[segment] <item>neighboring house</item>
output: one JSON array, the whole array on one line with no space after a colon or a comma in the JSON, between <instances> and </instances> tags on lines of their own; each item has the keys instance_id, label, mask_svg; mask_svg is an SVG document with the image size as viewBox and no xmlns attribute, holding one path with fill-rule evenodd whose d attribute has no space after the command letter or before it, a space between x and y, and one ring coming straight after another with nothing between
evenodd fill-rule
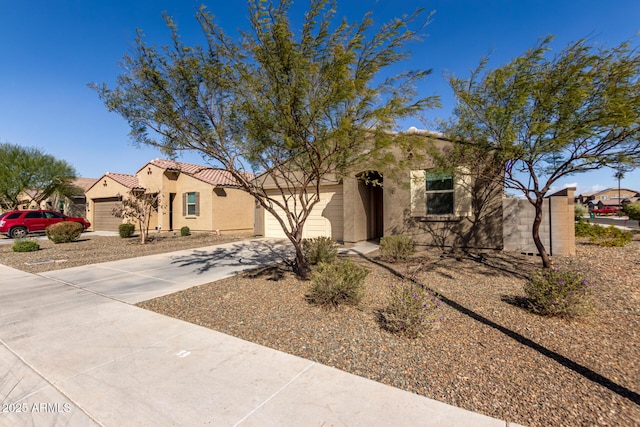
<instances>
[{"instance_id":1,"label":"neighboring house","mask_svg":"<svg viewBox=\"0 0 640 427\"><path fill-rule=\"evenodd\" d=\"M121 223L126 221L113 215L114 209L120 206L122 198L133 190L161 193L158 212L151 220L151 228L166 231L177 230L186 225L193 231L252 231L254 222L254 198L240 188L228 172L216 168L162 159L155 159L146 164L133 175L109 172L102 176L87 192L87 218L92 224L92 230L108 230L115 231Z\"/></svg>"},{"instance_id":2,"label":"neighboring house","mask_svg":"<svg viewBox=\"0 0 640 427\"><path fill-rule=\"evenodd\" d=\"M72 185L77 191L70 195L64 196L54 195L39 203L34 202L33 198L37 196L37 192L30 190L25 191L21 198L21 202L20 209L46 209L55 210L70 216L75 216L84 217L86 210L86 201L85 192L98 181L94 178L77 178L72 181Z\"/></svg>"},{"instance_id":3,"label":"neighboring house","mask_svg":"<svg viewBox=\"0 0 640 427\"><path fill-rule=\"evenodd\" d=\"M591 192L586 192L581 194L576 197L576 203L578 203L586 206L590 209L597 207L611 206L620 207L625 199L628 199L640 196L640 192L626 188L608 188L604 190Z\"/></svg>"},{"instance_id":4,"label":"neighboring house","mask_svg":"<svg viewBox=\"0 0 640 427\"><path fill-rule=\"evenodd\" d=\"M404 172L376 170L364 165L353 169L340 180L329 176L320 189L320 201L313 209L303 229L303 238L327 236L337 241L349 243L372 239L390 235L402 234L412 237L417 244L467 247L502 248L502 187L482 185L472 181L464 169L452 175L435 174L433 161L426 160L420 163L415 162ZM275 217L259 206L256 210L255 234L267 237L284 237L284 233ZM282 198L275 184L267 178L264 186L273 197ZM429 133L425 136L433 138L437 146L443 147L451 143L439 134ZM371 185L372 181L382 182L383 185Z\"/></svg>"}]
</instances>

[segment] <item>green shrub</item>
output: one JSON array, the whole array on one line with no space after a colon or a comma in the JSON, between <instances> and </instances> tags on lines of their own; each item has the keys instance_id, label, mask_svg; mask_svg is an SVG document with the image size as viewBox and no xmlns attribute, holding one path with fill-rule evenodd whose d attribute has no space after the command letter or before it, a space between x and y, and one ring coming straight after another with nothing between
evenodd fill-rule
<instances>
[{"instance_id":1,"label":"green shrub","mask_svg":"<svg viewBox=\"0 0 640 427\"><path fill-rule=\"evenodd\" d=\"M15 241L11 249L15 252L26 252L39 251L40 247L38 242L34 240L27 240L21 239Z\"/></svg>"},{"instance_id":2,"label":"green shrub","mask_svg":"<svg viewBox=\"0 0 640 427\"><path fill-rule=\"evenodd\" d=\"M598 227L590 238L590 242L605 247L619 247L624 246L631 242L632 238L632 234L630 232L622 230L611 225L612 226L606 227L596 226Z\"/></svg>"},{"instance_id":3,"label":"green shrub","mask_svg":"<svg viewBox=\"0 0 640 427\"><path fill-rule=\"evenodd\" d=\"M48 239L57 244L60 243L66 243L71 242L79 238L84 229L83 225L77 222L63 221L48 226L45 230L46 235Z\"/></svg>"},{"instance_id":4,"label":"green shrub","mask_svg":"<svg viewBox=\"0 0 640 427\"><path fill-rule=\"evenodd\" d=\"M575 237L590 237L595 235L600 231L595 227L602 228L602 227L598 225L594 225L588 222L583 219L579 219L575 224Z\"/></svg>"},{"instance_id":5,"label":"green shrub","mask_svg":"<svg viewBox=\"0 0 640 427\"><path fill-rule=\"evenodd\" d=\"M133 236L133 235L135 231L135 225L129 223L119 224L119 234L121 238L127 238Z\"/></svg>"},{"instance_id":6,"label":"green shrub","mask_svg":"<svg viewBox=\"0 0 640 427\"><path fill-rule=\"evenodd\" d=\"M556 316L569 318L584 314L590 310L592 306L590 284L577 273L570 271L562 271L553 268L534 272L524 287L524 291L527 296L530 310L535 313L547 316Z\"/></svg>"},{"instance_id":7,"label":"green shrub","mask_svg":"<svg viewBox=\"0 0 640 427\"><path fill-rule=\"evenodd\" d=\"M192 233L190 233L190 228L187 226L182 226L180 230L180 235L183 236L188 236Z\"/></svg>"},{"instance_id":8,"label":"green shrub","mask_svg":"<svg viewBox=\"0 0 640 427\"><path fill-rule=\"evenodd\" d=\"M303 255L309 264L314 265L321 263L331 263L336 260L338 251L336 242L335 242L330 238L321 236L315 238L307 239L303 239L302 243L303 245Z\"/></svg>"},{"instance_id":9,"label":"green shrub","mask_svg":"<svg viewBox=\"0 0 640 427\"><path fill-rule=\"evenodd\" d=\"M630 203L625 205L623 210L625 214L629 216L629 219L634 220L640 220L640 201L638 202Z\"/></svg>"},{"instance_id":10,"label":"green shrub","mask_svg":"<svg viewBox=\"0 0 640 427\"><path fill-rule=\"evenodd\" d=\"M380 313L380 322L382 327L387 330L410 338L415 338L421 335L423 331L429 328L435 320L437 309L441 304L434 293L413 282L402 282L399 284L392 284L386 307Z\"/></svg>"},{"instance_id":11,"label":"green shrub","mask_svg":"<svg viewBox=\"0 0 640 427\"><path fill-rule=\"evenodd\" d=\"M583 205L579 204L575 204L574 207L574 215L576 218L580 218L588 214L588 209Z\"/></svg>"},{"instance_id":12,"label":"green shrub","mask_svg":"<svg viewBox=\"0 0 640 427\"><path fill-rule=\"evenodd\" d=\"M392 262L403 262L409 259L415 252L415 244L411 238L403 235L394 235L392 236L388 236L381 238L379 249L382 257L386 260Z\"/></svg>"},{"instance_id":13,"label":"green shrub","mask_svg":"<svg viewBox=\"0 0 640 427\"><path fill-rule=\"evenodd\" d=\"M361 300L364 295L364 280L370 271L348 259L337 263L330 264L324 263L319 264L317 269L312 274L312 285L307 296L308 301L315 304L327 307L336 307L341 304L357 305Z\"/></svg>"}]
</instances>

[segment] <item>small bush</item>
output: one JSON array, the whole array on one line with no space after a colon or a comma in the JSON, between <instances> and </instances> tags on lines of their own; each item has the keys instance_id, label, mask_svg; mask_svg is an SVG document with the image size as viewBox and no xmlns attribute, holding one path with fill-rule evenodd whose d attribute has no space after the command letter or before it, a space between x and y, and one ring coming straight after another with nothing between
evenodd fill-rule
<instances>
[{"instance_id":1,"label":"small bush","mask_svg":"<svg viewBox=\"0 0 640 427\"><path fill-rule=\"evenodd\" d=\"M622 230L611 225L611 226L605 228L605 227L598 226L598 228L590 238L590 242L605 247L619 247L624 246L631 242L632 238L632 234L630 232Z\"/></svg>"},{"instance_id":2,"label":"small bush","mask_svg":"<svg viewBox=\"0 0 640 427\"><path fill-rule=\"evenodd\" d=\"M132 237L135 231L135 225L129 223L119 224L119 229L118 229L120 237L123 238L127 238Z\"/></svg>"},{"instance_id":3,"label":"small bush","mask_svg":"<svg viewBox=\"0 0 640 427\"><path fill-rule=\"evenodd\" d=\"M84 229L82 224L75 222L64 221L53 224L49 226L44 230L49 240L57 244L60 243L66 243L74 241L78 239Z\"/></svg>"},{"instance_id":4,"label":"small bush","mask_svg":"<svg viewBox=\"0 0 640 427\"><path fill-rule=\"evenodd\" d=\"M381 238L379 249L382 257L386 260L392 262L403 262L409 259L415 252L415 244L411 238L403 235L395 235L393 236L388 236Z\"/></svg>"},{"instance_id":5,"label":"small bush","mask_svg":"<svg viewBox=\"0 0 640 427\"><path fill-rule=\"evenodd\" d=\"M336 260L338 251L336 242L334 242L331 238L322 236L310 239L303 239L302 243L303 245L303 255L309 264L314 265L321 263L331 263Z\"/></svg>"},{"instance_id":6,"label":"small bush","mask_svg":"<svg viewBox=\"0 0 640 427\"><path fill-rule=\"evenodd\" d=\"M190 233L190 228L187 226L182 226L180 230L180 235L184 237L184 236L188 236L192 233Z\"/></svg>"},{"instance_id":7,"label":"small bush","mask_svg":"<svg viewBox=\"0 0 640 427\"><path fill-rule=\"evenodd\" d=\"M574 207L574 215L576 219L582 218L584 216L588 214L588 209L584 206L580 204L575 204Z\"/></svg>"},{"instance_id":8,"label":"small bush","mask_svg":"<svg viewBox=\"0 0 640 427\"><path fill-rule=\"evenodd\" d=\"M623 209L624 213L632 220L640 220L640 201L638 202L630 203L625 205Z\"/></svg>"},{"instance_id":9,"label":"small bush","mask_svg":"<svg viewBox=\"0 0 640 427\"><path fill-rule=\"evenodd\" d=\"M441 304L434 293L413 282L402 282L399 284L392 284L390 293L386 307L380 313L380 321L383 328L391 332L396 333L411 338L415 338L421 335L423 331L429 328L435 320L436 314L436 310Z\"/></svg>"},{"instance_id":10,"label":"small bush","mask_svg":"<svg viewBox=\"0 0 640 427\"><path fill-rule=\"evenodd\" d=\"M529 308L535 313L547 316L554 316L570 318L584 314L590 310L592 305L590 283L573 271L561 271L554 268L535 272L524 286L524 291L529 301Z\"/></svg>"},{"instance_id":11,"label":"small bush","mask_svg":"<svg viewBox=\"0 0 640 427\"><path fill-rule=\"evenodd\" d=\"M603 228L598 225L594 225L588 222L583 219L579 219L575 224L575 237L589 237L593 236L599 232L595 227Z\"/></svg>"},{"instance_id":12,"label":"small bush","mask_svg":"<svg viewBox=\"0 0 640 427\"><path fill-rule=\"evenodd\" d=\"M16 240L12 247L13 252L26 252L39 251L40 247L38 242L34 240Z\"/></svg>"},{"instance_id":13,"label":"small bush","mask_svg":"<svg viewBox=\"0 0 640 427\"><path fill-rule=\"evenodd\" d=\"M324 263L319 264L317 270L312 273L312 279L313 283L309 291L307 298L311 303L327 307L336 307L342 304L357 305L361 300L364 295L364 280L370 271L348 259L337 263L330 264Z\"/></svg>"}]
</instances>

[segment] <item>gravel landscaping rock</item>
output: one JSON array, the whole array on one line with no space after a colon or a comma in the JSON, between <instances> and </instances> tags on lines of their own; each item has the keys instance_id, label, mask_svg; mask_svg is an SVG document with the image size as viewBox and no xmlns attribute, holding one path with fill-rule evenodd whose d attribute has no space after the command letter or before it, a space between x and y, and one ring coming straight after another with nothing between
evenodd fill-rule
<instances>
[{"instance_id":1,"label":"gravel landscaping rock","mask_svg":"<svg viewBox=\"0 0 640 427\"><path fill-rule=\"evenodd\" d=\"M422 251L406 264L393 265L380 262L375 255L350 258L371 270L365 281L366 293L361 305L328 310L310 305L305 298L310 282L299 281L285 266L274 266L141 303L141 307L194 323L441 401L508 421L534 426L640 426L640 236L636 235L632 243L622 248L601 248L579 240L576 257L553 257L556 267L576 270L593 282L594 310L587 316L571 320L537 316L523 308L524 295L523 288L528 273L539 266L539 258L501 252L490 252L450 255L434 249ZM43 249L35 253L12 253L9 245L0 248L1 263L27 271L35 272L93 262L98 256L87 252L96 251L102 258L146 255L147 247L161 251L184 249L182 238L161 240L142 247L115 237L109 242L94 236L89 241L63 245L42 245ZM432 329L416 339L401 338L382 329L377 322L377 313L385 304L390 285L399 281L403 274L438 292L443 303ZM27 261L48 259L69 259L66 263L25 265ZM226 236L206 236L201 246L211 245L213 240Z\"/></svg>"}]
</instances>

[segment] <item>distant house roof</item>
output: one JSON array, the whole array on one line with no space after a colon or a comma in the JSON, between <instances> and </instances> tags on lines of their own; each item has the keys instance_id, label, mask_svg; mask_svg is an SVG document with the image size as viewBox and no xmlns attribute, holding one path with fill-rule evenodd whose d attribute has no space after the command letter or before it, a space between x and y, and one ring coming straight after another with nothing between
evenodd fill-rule
<instances>
[{"instance_id":1,"label":"distant house roof","mask_svg":"<svg viewBox=\"0 0 640 427\"><path fill-rule=\"evenodd\" d=\"M618 188L616 187L614 188L608 188L603 190L597 191L584 192L577 197L594 197L599 195L605 193L613 191L617 192ZM627 188L620 188L620 191L629 192L633 193L634 194L640 194L640 192L638 191Z\"/></svg>"},{"instance_id":2,"label":"distant house roof","mask_svg":"<svg viewBox=\"0 0 640 427\"><path fill-rule=\"evenodd\" d=\"M138 181L137 177L134 175L132 175L112 172L108 172L103 176L107 176L126 187L132 189L137 188L141 188Z\"/></svg>"},{"instance_id":3,"label":"distant house roof","mask_svg":"<svg viewBox=\"0 0 640 427\"><path fill-rule=\"evenodd\" d=\"M74 186L79 188L86 192L86 191L94 185L98 180L99 179L91 178L77 178L72 181L72 183Z\"/></svg>"},{"instance_id":4,"label":"distant house roof","mask_svg":"<svg viewBox=\"0 0 640 427\"><path fill-rule=\"evenodd\" d=\"M148 163L163 169L178 171L215 186L232 186L236 187L240 185L235 178L227 171L222 169L199 165L163 159L154 159ZM253 177L251 174L248 174L249 179ZM138 172L146 167L146 165L138 171Z\"/></svg>"}]
</instances>

